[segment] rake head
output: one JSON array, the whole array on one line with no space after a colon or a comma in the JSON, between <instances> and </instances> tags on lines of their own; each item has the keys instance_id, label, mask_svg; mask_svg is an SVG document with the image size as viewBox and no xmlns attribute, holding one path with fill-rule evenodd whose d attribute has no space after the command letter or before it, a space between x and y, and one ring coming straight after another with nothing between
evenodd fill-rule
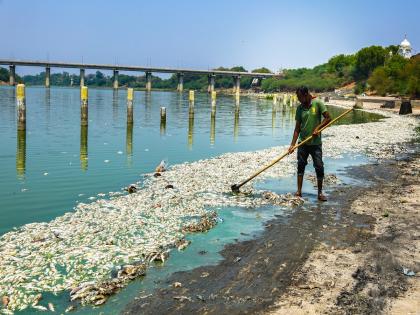
<instances>
[{"instance_id":1,"label":"rake head","mask_svg":"<svg viewBox=\"0 0 420 315\"><path fill-rule=\"evenodd\" d=\"M239 190L240 186L236 184L235 184L231 186L231 189L233 193L239 193Z\"/></svg>"}]
</instances>

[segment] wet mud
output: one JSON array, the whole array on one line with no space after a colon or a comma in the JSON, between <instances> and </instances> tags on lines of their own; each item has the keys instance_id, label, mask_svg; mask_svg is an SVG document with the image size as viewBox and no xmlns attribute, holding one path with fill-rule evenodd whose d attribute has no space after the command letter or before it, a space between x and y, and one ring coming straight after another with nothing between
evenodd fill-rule
<instances>
[{"instance_id":1,"label":"wet mud","mask_svg":"<svg viewBox=\"0 0 420 315\"><path fill-rule=\"evenodd\" d=\"M287 217L278 217L267 223L264 232L254 239L227 245L222 252L223 259L218 265L201 267L190 271L175 273L150 296L140 297L127 306L122 314L236 314L276 312L283 307L279 303L283 298L287 302L286 309L291 305L302 308L302 299L308 299L307 303L314 304L322 302L323 292L334 286L337 293L330 298L332 302L323 312L334 314L373 314L382 312L389 304L389 300L397 297L405 292L409 286L406 277L402 274L400 262L393 256L392 248L401 244L393 243L400 233L399 228L388 227L380 236L375 229L378 218L368 212L352 211L353 203L368 193L389 198L402 187L418 182L418 172L411 172L410 164L420 158L416 152L395 160L349 168L347 174L365 184L357 186L339 185L330 195L330 201L326 203L309 204L299 207ZM341 274L350 273L352 280L344 287L335 286L335 279L330 279L332 284L307 284L307 279L312 270L305 267L309 256L321 247L327 248L331 251L343 249L358 257L353 267L342 271L339 267L334 277L340 278ZM311 293L298 294L291 299L291 287ZM408 229L416 229L412 222L404 225ZM364 206L369 208L369 202Z\"/></svg>"}]
</instances>

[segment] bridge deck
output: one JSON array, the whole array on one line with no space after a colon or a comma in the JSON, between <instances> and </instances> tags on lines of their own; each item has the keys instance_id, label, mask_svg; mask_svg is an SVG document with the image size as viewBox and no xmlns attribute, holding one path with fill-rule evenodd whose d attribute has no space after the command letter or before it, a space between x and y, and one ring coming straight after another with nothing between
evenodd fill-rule
<instances>
[{"instance_id":1,"label":"bridge deck","mask_svg":"<svg viewBox=\"0 0 420 315\"><path fill-rule=\"evenodd\" d=\"M153 72L162 73L173 73L196 74L218 75L229 76L243 76L265 78L273 77L278 75L271 73L263 73L241 72L232 71L210 70L183 69L181 68L164 68L154 67L132 66L101 64L72 63L61 62L39 61L15 60L0 60L0 65L29 66L41 67L66 68L89 69L114 70L123 71Z\"/></svg>"}]
</instances>

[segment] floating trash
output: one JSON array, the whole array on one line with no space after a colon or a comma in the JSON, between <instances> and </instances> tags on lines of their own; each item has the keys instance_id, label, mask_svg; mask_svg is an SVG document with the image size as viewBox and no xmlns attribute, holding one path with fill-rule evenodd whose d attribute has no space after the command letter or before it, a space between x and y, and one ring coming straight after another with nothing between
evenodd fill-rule
<instances>
[{"instance_id":1,"label":"floating trash","mask_svg":"<svg viewBox=\"0 0 420 315\"><path fill-rule=\"evenodd\" d=\"M40 293L47 292L55 294L69 292L70 299L86 304L99 305L105 303L108 298L133 279L145 275L150 264L165 262L172 248L181 250L189 246L185 238L188 233L208 231L220 221L214 211L209 211L210 206L220 208L225 206L258 207L269 204L287 207L300 205L303 200L290 194L280 195L270 192L257 190L251 185L259 180L289 176L296 173L296 157L292 154L241 188L244 193L233 195L230 186L249 176L271 161L288 148L284 146L253 152L228 153L213 158L175 165L161 172L142 175L141 187L129 194L123 192L110 192L107 198L96 199L92 195L90 203L79 203L73 210L49 222L30 223L0 236L0 297L7 296L7 307L2 309L3 313L27 309L40 310L51 310L51 306L46 307L38 304ZM388 114L385 121L362 124L334 126L326 130L323 148L325 157L336 158L344 154L364 154L377 159L389 158L404 150L403 142L412 140L417 122L413 117ZM182 295L179 300L191 299ZM70 306L66 311L74 309ZM202 277L209 276L203 273Z\"/></svg>"}]
</instances>

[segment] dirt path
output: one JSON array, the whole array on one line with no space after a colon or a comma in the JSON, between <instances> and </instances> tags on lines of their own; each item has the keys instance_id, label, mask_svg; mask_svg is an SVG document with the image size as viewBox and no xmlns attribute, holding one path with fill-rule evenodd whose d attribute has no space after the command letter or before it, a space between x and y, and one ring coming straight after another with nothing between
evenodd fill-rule
<instances>
[{"instance_id":1,"label":"dirt path","mask_svg":"<svg viewBox=\"0 0 420 315\"><path fill-rule=\"evenodd\" d=\"M348 173L359 179L371 182L369 187L340 187L330 197L335 201L296 210L287 218L280 217L269 222L264 232L259 238L229 245L222 252L224 259L219 265L198 268L191 271L176 273L167 281L167 288L156 290L152 296L136 298L123 313L162 314L233 314L256 313L289 314L372 314L380 313L405 314L419 312L419 286L418 275L420 267L419 208L420 189L419 182L420 158L416 153L408 159L348 169ZM416 272L416 276L410 277L403 274L403 267Z\"/></svg>"},{"instance_id":2,"label":"dirt path","mask_svg":"<svg viewBox=\"0 0 420 315\"><path fill-rule=\"evenodd\" d=\"M418 273L420 268L420 192L419 178L420 164L419 155L411 160L391 163L379 166L365 166L358 169L360 175L373 180L377 184L366 190L362 190L351 199L349 209L352 213L370 216L374 221L371 231L372 237L365 242L359 242L352 246L341 246L337 248L323 244L313 251L301 270L294 274L292 285L275 305L271 314L394 314L420 314L420 297ZM403 274L403 268L416 271L416 277L409 277Z\"/></svg>"}]
</instances>

